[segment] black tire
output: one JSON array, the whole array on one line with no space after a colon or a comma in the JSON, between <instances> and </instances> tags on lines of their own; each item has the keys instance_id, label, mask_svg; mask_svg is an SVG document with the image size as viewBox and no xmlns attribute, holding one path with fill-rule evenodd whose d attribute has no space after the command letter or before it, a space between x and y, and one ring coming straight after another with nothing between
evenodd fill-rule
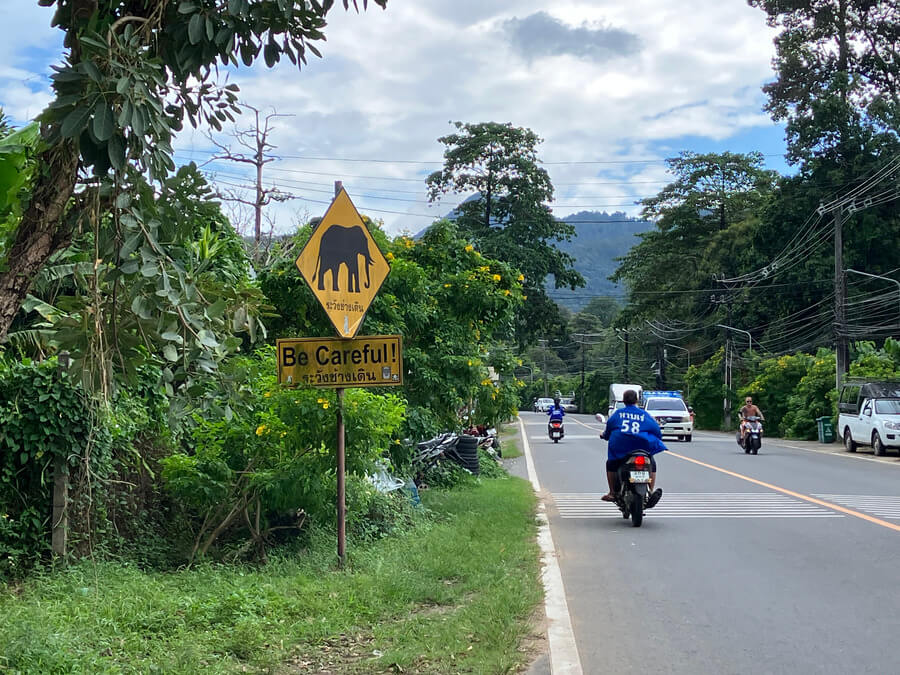
<instances>
[{"instance_id":1,"label":"black tire","mask_svg":"<svg viewBox=\"0 0 900 675\"><path fill-rule=\"evenodd\" d=\"M558 443L559 441L559 439L558 438L554 438L553 441L554 443Z\"/></svg>"},{"instance_id":2,"label":"black tire","mask_svg":"<svg viewBox=\"0 0 900 675\"><path fill-rule=\"evenodd\" d=\"M845 450L848 452L855 453L857 450L857 444L852 440L852 436L850 432L849 427L845 428L843 438Z\"/></svg>"},{"instance_id":3,"label":"black tire","mask_svg":"<svg viewBox=\"0 0 900 675\"><path fill-rule=\"evenodd\" d=\"M461 436L457 441L457 447L460 449L470 449L477 448L478 443L478 439L473 436Z\"/></svg>"},{"instance_id":4,"label":"black tire","mask_svg":"<svg viewBox=\"0 0 900 675\"><path fill-rule=\"evenodd\" d=\"M685 436L684 439L686 442L691 442L692 440L692 434L689 434Z\"/></svg>"},{"instance_id":5,"label":"black tire","mask_svg":"<svg viewBox=\"0 0 900 675\"><path fill-rule=\"evenodd\" d=\"M875 456L883 456L887 453L883 444L877 431L874 431L872 438L872 443L873 451Z\"/></svg>"},{"instance_id":6,"label":"black tire","mask_svg":"<svg viewBox=\"0 0 900 675\"><path fill-rule=\"evenodd\" d=\"M685 436L678 436L677 438L679 442L683 442L685 440Z\"/></svg>"},{"instance_id":7,"label":"black tire","mask_svg":"<svg viewBox=\"0 0 900 675\"><path fill-rule=\"evenodd\" d=\"M643 507L645 495L639 490L640 486L636 486L636 492L632 496L630 507L630 512L632 523L634 527L641 527L643 516ZM644 491L647 489L644 485Z\"/></svg>"}]
</instances>

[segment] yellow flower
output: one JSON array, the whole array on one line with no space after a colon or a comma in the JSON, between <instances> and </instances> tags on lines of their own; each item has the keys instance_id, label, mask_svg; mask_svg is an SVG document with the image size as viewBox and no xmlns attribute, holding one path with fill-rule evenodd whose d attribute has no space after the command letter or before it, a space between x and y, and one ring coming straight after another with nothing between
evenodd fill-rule
<instances>
[{"instance_id":1,"label":"yellow flower","mask_svg":"<svg viewBox=\"0 0 900 675\"><path fill-rule=\"evenodd\" d=\"M469 252L473 251L474 247L470 244L466 244L464 251Z\"/></svg>"},{"instance_id":2,"label":"yellow flower","mask_svg":"<svg viewBox=\"0 0 900 675\"><path fill-rule=\"evenodd\" d=\"M472 361L470 360L468 360L467 364L469 365L467 366L472 366Z\"/></svg>"},{"instance_id":3,"label":"yellow flower","mask_svg":"<svg viewBox=\"0 0 900 675\"><path fill-rule=\"evenodd\" d=\"M280 437L282 437L286 436L287 433L288 432L284 431L280 433Z\"/></svg>"},{"instance_id":4,"label":"yellow flower","mask_svg":"<svg viewBox=\"0 0 900 675\"><path fill-rule=\"evenodd\" d=\"M448 283L443 285L444 288L450 288L451 286L452 285Z\"/></svg>"},{"instance_id":5,"label":"yellow flower","mask_svg":"<svg viewBox=\"0 0 900 675\"><path fill-rule=\"evenodd\" d=\"M261 436L265 433L267 428L266 425L262 424L257 428L255 432L257 436Z\"/></svg>"},{"instance_id":6,"label":"yellow flower","mask_svg":"<svg viewBox=\"0 0 900 675\"><path fill-rule=\"evenodd\" d=\"M264 397L267 398L271 397L272 393L271 391L268 391L264 393Z\"/></svg>"},{"instance_id":7,"label":"yellow flower","mask_svg":"<svg viewBox=\"0 0 900 675\"><path fill-rule=\"evenodd\" d=\"M508 289L504 290L504 296L509 296L511 295L511 291Z\"/></svg>"},{"instance_id":8,"label":"yellow flower","mask_svg":"<svg viewBox=\"0 0 900 675\"><path fill-rule=\"evenodd\" d=\"M329 404L328 401L325 401L322 405L323 409L327 409L326 410L329 408Z\"/></svg>"},{"instance_id":9,"label":"yellow flower","mask_svg":"<svg viewBox=\"0 0 900 675\"><path fill-rule=\"evenodd\" d=\"M410 239L406 238L405 240L404 238L404 246L408 249L413 247L414 246L414 242Z\"/></svg>"},{"instance_id":10,"label":"yellow flower","mask_svg":"<svg viewBox=\"0 0 900 675\"><path fill-rule=\"evenodd\" d=\"M522 295L521 298L523 301L528 299L526 295Z\"/></svg>"},{"instance_id":11,"label":"yellow flower","mask_svg":"<svg viewBox=\"0 0 900 675\"><path fill-rule=\"evenodd\" d=\"M494 274L492 277L493 281L498 282L501 280L501 275L497 274Z\"/></svg>"},{"instance_id":12,"label":"yellow flower","mask_svg":"<svg viewBox=\"0 0 900 675\"><path fill-rule=\"evenodd\" d=\"M490 271L490 267L488 266L481 266L480 265L479 270L483 272L487 272Z\"/></svg>"},{"instance_id":13,"label":"yellow flower","mask_svg":"<svg viewBox=\"0 0 900 675\"><path fill-rule=\"evenodd\" d=\"M323 398L318 398L317 401L317 403L322 404L326 402L328 400Z\"/></svg>"},{"instance_id":14,"label":"yellow flower","mask_svg":"<svg viewBox=\"0 0 900 675\"><path fill-rule=\"evenodd\" d=\"M475 251L474 253L476 257L481 257L481 253L479 251Z\"/></svg>"},{"instance_id":15,"label":"yellow flower","mask_svg":"<svg viewBox=\"0 0 900 675\"><path fill-rule=\"evenodd\" d=\"M491 382L490 378L486 378L481 382L482 386L486 386L491 384Z\"/></svg>"},{"instance_id":16,"label":"yellow flower","mask_svg":"<svg viewBox=\"0 0 900 675\"><path fill-rule=\"evenodd\" d=\"M392 261L394 260L394 256L392 252L388 252L385 257L388 259L386 260Z\"/></svg>"},{"instance_id":17,"label":"yellow flower","mask_svg":"<svg viewBox=\"0 0 900 675\"><path fill-rule=\"evenodd\" d=\"M517 279L519 282L523 282L525 279L524 274L520 274L517 278Z\"/></svg>"}]
</instances>

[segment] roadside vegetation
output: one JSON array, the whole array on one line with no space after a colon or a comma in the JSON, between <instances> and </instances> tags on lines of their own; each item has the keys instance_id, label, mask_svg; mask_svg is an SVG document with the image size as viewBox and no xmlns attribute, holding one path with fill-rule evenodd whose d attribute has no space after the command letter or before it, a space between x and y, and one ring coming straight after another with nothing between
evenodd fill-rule
<instances>
[{"instance_id":1,"label":"roadside vegetation","mask_svg":"<svg viewBox=\"0 0 900 675\"><path fill-rule=\"evenodd\" d=\"M517 647L532 629L530 618L541 596L535 538L534 497L526 481L509 477L473 480L449 491L423 490L423 508L398 535L372 542L356 536L351 543L349 568L336 571L334 534L319 527L302 541L272 551L267 566L205 562L191 568L165 572L146 570L132 564L85 560L65 570L43 569L24 583L10 586L0 593L0 671L44 673L130 673L328 672L357 673L514 672L529 659Z\"/></svg>"}]
</instances>

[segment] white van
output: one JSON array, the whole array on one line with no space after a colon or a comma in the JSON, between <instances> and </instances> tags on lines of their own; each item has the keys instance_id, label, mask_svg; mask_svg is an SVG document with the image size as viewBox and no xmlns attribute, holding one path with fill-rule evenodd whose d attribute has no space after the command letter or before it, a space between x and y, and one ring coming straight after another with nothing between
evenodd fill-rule
<instances>
[{"instance_id":1,"label":"white van","mask_svg":"<svg viewBox=\"0 0 900 675\"><path fill-rule=\"evenodd\" d=\"M622 399L625 391L630 390L634 390L637 395L638 401L641 401L643 390L642 386L637 384L632 384L612 383L609 388L609 405L606 420L618 409L626 407Z\"/></svg>"}]
</instances>

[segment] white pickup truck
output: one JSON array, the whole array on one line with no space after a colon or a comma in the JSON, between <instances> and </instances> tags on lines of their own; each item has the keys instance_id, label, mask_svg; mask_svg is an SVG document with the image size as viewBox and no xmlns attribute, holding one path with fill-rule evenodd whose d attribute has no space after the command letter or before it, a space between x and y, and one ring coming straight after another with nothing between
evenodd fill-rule
<instances>
[{"instance_id":1,"label":"white pickup truck","mask_svg":"<svg viewBox=\"0 0 900 675\"><path fill-rule=\"evenodd\" d=\"M859 445L871 445L875 455L883 456L887 448L900 448L900 382L850 382L843 385L838 403L839 412L837 429L848 452L855 452Z\"/></svg>"}]
</instances>

